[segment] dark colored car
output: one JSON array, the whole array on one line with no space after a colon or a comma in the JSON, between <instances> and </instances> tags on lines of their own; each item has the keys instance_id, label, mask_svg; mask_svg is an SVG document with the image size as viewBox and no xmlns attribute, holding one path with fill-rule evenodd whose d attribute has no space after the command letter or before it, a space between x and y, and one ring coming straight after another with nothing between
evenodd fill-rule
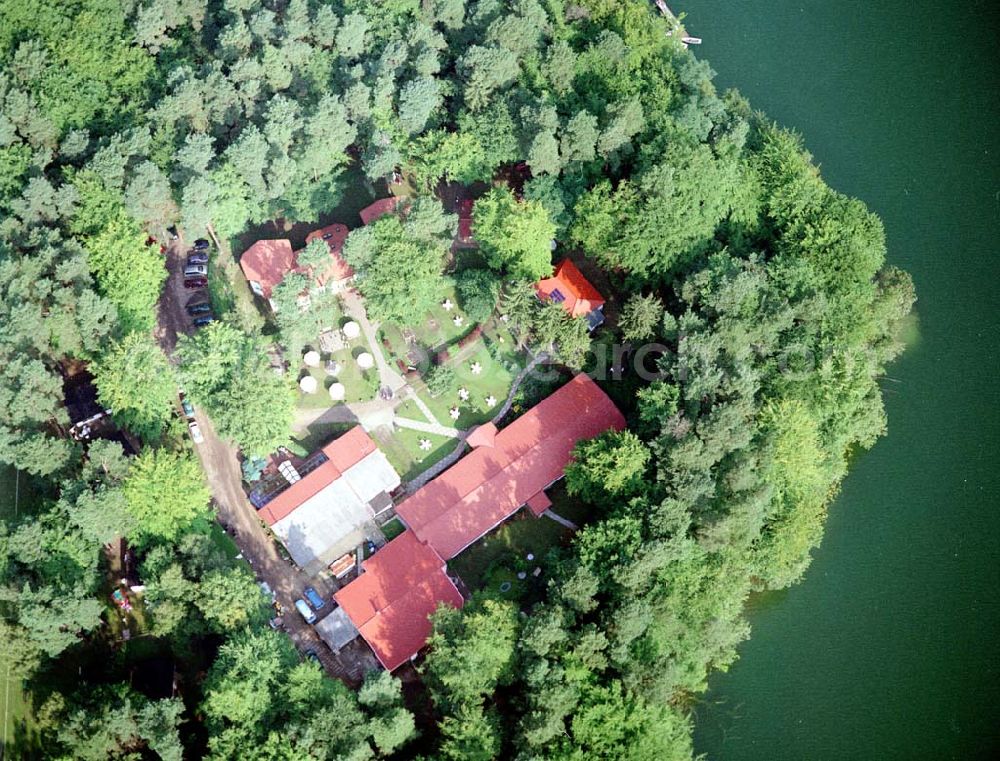
<instances>
[{"instance_id":1,"label":"dark colored car","mask_svg":"<svg viewBox=\"0 0 1000 761\"><path fill-rule=\"evenodd\" d=\"M193 418L195 414L195 410L192 403L186 399L181 400L181 405L184 413L187 418Z\"/></svg>"},{"instance_id":2,"label":"dark colored car","mask_svg":"<svg viewBox=\"0 0 1000 761\"><path fill-rule=\"evenodd\" d=\"M207 250L192 250L187 257L187 265L207 264L209 258Z\"/></svg>"},{"instance_id":3,"label":"dark colored car","mask_svg":"<svg viewBox=\"0 0 1000 761\"><path fill-rule=\"evenodd\" d=\"M189 278L185 278L183 282L185 288L190 289L195 289L207 287L207 278L203 277L191 277Z\"/></svg>"},{"instance_id":4,"label":"dark colored car","mask_svg":"<svg viewBox=\"0 0 1000 761\"><path fill-rule=\"evenodd\" d=\"M214 321L214 317L210 314L206 315L200 316L193 320L193 325L196 327L203 327L209 324Z\"/></svg>"},{"instance_id":5,"label":"dark colored car","mask_svg":"<svg viewBox=\"0 0 1000 761\"><path fill-rule=\"evenodd\" d=\"M303 591L305 597L315 610L320 610L325 606L325 602L313 587L306 587Z\"/></svg>"},{"instance_id":6,"label":"dark colored car","mask_svg":"<svg viewBox=\"0 0 1000 761\"><path fill-rule=\"evenodd\" d=\"M186 307L188 314L193 316L211 313L211 304L208 302L199 302L201 303L191 304Z\"/></svg>"},{"instance_id":7,"label":"dark colored car","mask_svg":"<svg viewBox=\"0 0 1000 761\"><path fill-rule=\"evenodd\" d=\"M194 248L200 250L209 249L210 245L209 241L205 239L198 239L194 241Z\"/></svg>"}]
</instances>

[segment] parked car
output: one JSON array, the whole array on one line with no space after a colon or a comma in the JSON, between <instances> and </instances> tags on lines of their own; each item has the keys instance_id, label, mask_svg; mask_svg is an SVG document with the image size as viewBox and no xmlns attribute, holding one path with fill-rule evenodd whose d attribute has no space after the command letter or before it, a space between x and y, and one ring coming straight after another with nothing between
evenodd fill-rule
<instances>
[{"instance_id":1,"label":"parked car","mask_svg":"<svg viewBox=\"0 0 1000 761\"><path fill-rule=\"evenodd\" d=\"M211 304L208 302L200 302L198 303L190 304L185 308L189 315L194 316L202 314L206 314L211 312Z\"/></svg>"},{"instance_id":2,"label":"parked car","mask_svg":"<svg viewBox=\"0 0 1000 761\"><path fill-rule=\"evenodd\" d=\"M207 251L193 251L188 254L186 262L186 266L197 265L203 265L208 263L209 257Z\"/></svg>"},{"instance_id":3,"label":"parked car","mask_svg":"<svg viewBox=\"0 0 1000 761\"><path fill-rule=\"evenodd\" d=\"M301 599L297 599L294 604L297 610L302 616L308 624L312 624L316 622L316 615L306 602Z\"/></svg>"},{"instance_id":4,"label":"parked car","mask_svg":"<svg viewBox=\"0 0 1000 761\"><path fill-rule=\"evenodd\" d=\"M183 282L185 288L190 289L195 289L207 287L207 277L186 277Z\"/></svg>"},{"instance_id":5,"label":"parked car","mask_svg":"<svg viewBox=\"0 0 1000 761\"><path fill-rule=\"evenodd\" d=\"M209 249L210 245L209 241L205 239L196 239L194 242L194 249Z\"/></svg>"},{"instance_id":6,"label":"parked car","mask_svg":"<svg viewBox=\"0 0 1000 761\"><path fill-rule=\"evenodd\" d=\"M197 317L193 320L193 325L198 328L203 327L209 324L214 321L214 317L210 314Z\"/></svg>"},{"instance_id":7,"label":"parked car","mask_svg":"<svg viewBox=\"0 0 1000 761\"><path fill-rule=\"evenodd\" d=\"M204 439L198 423L192 419L188 425L192 440L197 444L203 443Z\"/></svg>"},{"instance_id":8,"label":"parked car","mask_svg":"<svg viewBox=\"0 0 1000 761\"><path fill-rule=\"evenodd\" d=\"M187 418L193 419L195 412L193 405L190 401L186 399L181 399L181 405L184 413Z\"/></svg>"},{"instance_id":9,"label":"parked car","mask_svg":"<svg viewBox=\"0 0 1000 761\"><path fill-rule=\"evenodd\" d=\"M185 277L207 276L208 272L208 267L204 264L189 264L185 266L184 273Z\"/></svg>"},{"instance_id":10,"label":"parked car","mask_svg":"<svg viewBox=\"0 0 1000 761\"><path fill-rule=\"evenodd\" d=\"M325 602L321 596L317 592L312 586L304 588L304 595L314 609L318 611L325 606Z\"/></svg>"}]
</instances>

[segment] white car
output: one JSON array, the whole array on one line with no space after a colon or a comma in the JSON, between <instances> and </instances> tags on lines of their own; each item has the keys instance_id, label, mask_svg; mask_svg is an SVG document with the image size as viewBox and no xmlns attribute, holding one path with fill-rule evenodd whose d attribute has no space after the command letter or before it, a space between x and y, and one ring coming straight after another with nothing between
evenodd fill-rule
<instances>
[{"instance_id":1,"label":"white car","mask_svg":"<svg viewBox=\"0 0 1000 761\"><path fill-rule=\"evenodd\" d=\"M189 264L184 269L184 275L186 278L195 277L205 277L208 273L208 267L204 264Z\"/></svg>"},{"instance_id":2,"label":"white car","mask_svg":"<svg viewBox=\"0 0 1000 761\"><path fill-rule=\"evenodd\" d=\"M197 421L192 420L188 425L191 436L194 442L197 444L203 443L204 438Z\"/></svg>"}]
</instances>

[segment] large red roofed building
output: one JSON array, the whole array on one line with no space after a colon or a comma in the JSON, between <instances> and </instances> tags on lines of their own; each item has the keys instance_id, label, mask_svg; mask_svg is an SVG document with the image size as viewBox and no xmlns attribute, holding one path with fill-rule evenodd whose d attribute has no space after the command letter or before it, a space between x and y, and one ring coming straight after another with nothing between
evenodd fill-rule
<instances>
[{"instance_id":1,"label":"large red roofed building","mask_svg":"<svg viewBox=\"0 0 1000 761\"><path fill-rule=\"evenodd\" d=\"M298 251L293 251L290 241L283 239L259 240L252 245L240 256L240 265L252 291L270 302L273 290L289 272L296 272L311 276L318 287L339 290L349 283L354 274L342 254L342 248L349 232L347 226L340 224L333 224L308 234L307 242L319 237L327 242L331 257L329 266L321 271L313 272L298 265Z\"/></svg>"},{"instance_id":2,"label":"large red roofed building","mask_svg":"<svg viewBox=\"0 0 1000 761\"><path fill-rule=\"evenodd\" d=\"M334 598L369 645L384 668L391 672L416 654L425 644L431 632L430 616L441 603L457 607L464 605L462 595L446 573L444 560L433 548L421 542L412 531L405 531L363 562L364 573L334 594Z\"/></svg>"},{"instance_id":3,"label":"large red roofed building","mask_svg":"<svg viewBox=\"0 0 1000 761\"><path fill-rule=\"evenodd\" d=\"M539 297L558 303L573 317L587 317L591 331L604 321L603 314L604 298L596 288L589 282L569 258L563 260L556 266L553 276L539 281L535 286Z\"/></svg>"},{"instance_id":4,"label":"large red roofed building","mask_svg":"<svg viewBox=\"0 0 1000 761\"><path fill-rule=\"evenodd\" d=\"M449 560L510 516L523 505L530 503L536 515L545 510L544 490L561 477L577 442L594 437L609 429L623 430L626 422L610 398L587 375L579 374L571 381L499 432L491 424L478 428L470 437L470 443L476 445L472 452L397 506L396 512L419 540L428 544L445 560Z\"/></svg>"},{"instance_id":5,"label":"large red roofed building","mask_svg":"<svg viewBox=\"0 0 1000 761\"><path fill-rule=\"evenodd\" d=\"M377 200L360 211L359 214L364 225L367 225L380 218L395 211L400 202L403 200L401 197L391 196L390 197Z\"/></svg>"}]
</instances>

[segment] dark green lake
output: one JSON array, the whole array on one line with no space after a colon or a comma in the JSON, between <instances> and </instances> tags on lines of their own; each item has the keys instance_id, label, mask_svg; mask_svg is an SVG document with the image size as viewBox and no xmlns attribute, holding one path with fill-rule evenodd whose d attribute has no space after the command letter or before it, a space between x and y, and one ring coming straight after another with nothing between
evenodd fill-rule
<instances>
[{"instance_id":1,"label":"dark green lake","mask_svg":"<svg viewBox=\"0 0 1000 761\"><path fill-rule=\"evenodd\" d=\"M712 760L971 759L1000 758L1000 319L1000 3L992 2L761 0L674 0L673 11L686 11L688 32L705 39L695 53L711 62L721 88L735 86L778 122L802 132L829 185L863 200L885 220L890 260L913 274L918 294L918 335L884 382L890 434L856 460L831 511L824 542L803 582L785 593L756 597L751 606L752 639L740 648L740 661L726 674L716 674L697 712L696 747Z\"/></svg>"}]
</instances>

